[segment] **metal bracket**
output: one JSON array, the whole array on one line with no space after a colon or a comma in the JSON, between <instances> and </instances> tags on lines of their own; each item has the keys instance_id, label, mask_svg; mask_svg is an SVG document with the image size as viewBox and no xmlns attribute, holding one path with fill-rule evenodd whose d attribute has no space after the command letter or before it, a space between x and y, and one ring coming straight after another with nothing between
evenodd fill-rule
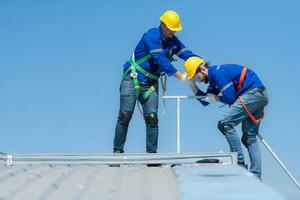
<instances>
[{"instance_id":1,"label":"metal bracket","mask_svg":"<svg viewBox=\"0 0 300 200\"><path fill-rule=\"evenodd\" d=\"M7 155L7 161L6 159L7 165L7 166L11 166L12 164L12 155Z\"/></svg>"}]
</instances>

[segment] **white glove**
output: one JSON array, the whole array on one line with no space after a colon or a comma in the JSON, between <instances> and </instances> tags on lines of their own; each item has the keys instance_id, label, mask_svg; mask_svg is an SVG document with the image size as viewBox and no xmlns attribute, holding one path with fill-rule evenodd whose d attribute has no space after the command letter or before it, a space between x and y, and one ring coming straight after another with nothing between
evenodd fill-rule
<instances>
[{"instance_id":1,"label":"white glove","mask_svg":"<svg viewBox=\"0 0 300 200\"><path fill-rule=\"evenodd\" d=\"M192 79L188 79L187 77L187 73L186 72L182 74L184 75L182 77L184 78L181 79L183 82L184 83L187 85L193 87L191 86L196 86L196 84L194 80Z\"/></svg>"},{"instance_id":2,"label":"white glove","mask_svg":"<svg viewBox=\"0 0 300 200\"><path fill-rule=\"evenodd\" d=\"M209 93L208 93L204 99L201 100L204 101L208 103L213 103L217 101L217 96L213 94Z\"/></svg>"}]
</instances>

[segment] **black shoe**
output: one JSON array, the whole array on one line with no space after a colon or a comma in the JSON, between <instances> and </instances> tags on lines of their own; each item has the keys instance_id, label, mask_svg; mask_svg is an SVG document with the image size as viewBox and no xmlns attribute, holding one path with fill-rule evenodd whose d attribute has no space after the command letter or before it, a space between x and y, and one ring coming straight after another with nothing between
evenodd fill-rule
<instances>
[{"instance_id":1,"label":"black shoe","mask_svg":"<svg viewBox=\"0 0 300 200\"><path fill-rule=\"evenodd\" d=\"M120 167L120 164L109 164L109 167Z\"/></svg>"},{"instance_id":2,"label":"black shoe","mask_svg":"<svg viewBox=\"0 0 300 200\"><path fill-rule=\"evenodd\" d=\"M218 159L204 159L196 161L196 163L220 163L220 160Z\"/></svg>"},{"instance_id":3,"label":"black shoe","mask_svg":"<svg viewBox=\"0 0 300 200\"><path fill-rule=\"evenodd\" d=\"M246 169L248 169L247 163L246 165L245 162L238 162L238 165Z\"/></svg>"},{"instance_id":4,"label":"black shoe","mask_svg":"<svg viewBox=\"0 0 300 200\"><path fill-rule=\"evenodd\" d=\"M155 163L151 164L153 163L149 164L147 164L147 167L159 167L163 165L161 164Z\"/></svg>"},{"instance_id":5,"label":"black shoe","mask_svg":"<svg viewBox=\"0 0 300 200\"><path fill-rule=\"evenodd\" d=\"M113 153L124 153L124 151L122 150L113 150Z\"/></svg>"}]
</instances>

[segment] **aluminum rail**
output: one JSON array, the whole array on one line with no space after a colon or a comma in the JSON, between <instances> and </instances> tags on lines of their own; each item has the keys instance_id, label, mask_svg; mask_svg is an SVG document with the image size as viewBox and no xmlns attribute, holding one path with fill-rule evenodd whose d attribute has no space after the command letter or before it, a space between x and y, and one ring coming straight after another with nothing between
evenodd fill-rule
<instances>
[{"instance_id":1,"label":"aluminum rail","mask_svg":"<svg viewBox=\"0 0 300 200\"><path fill-rule=\"evenodd\" d=\"M174 153L163 153L151 154L147 153L135 154L82 154L20 154L10 155L6 157L4 156L0 156L0 164L7 165L7 166L16 165L41 164L66 165L80 165L87 164L92 165L123 164L127 164L131 165L136 164L182 164L205 163L210 163L210 161L219 161L212 163L227 164L237 164L237 158L236 153L216 153L212 152L210 153L184 153L180 154Z\"/></svg>"},{"instance_id":2,"label":"aluminum rail","mask_svg":"<svg viewBox=\"0 0 300 200\"><path fill-rule=\"evenodd\" d=\"M269 151L275 159L286 173L294 183L299 190L300 190L300 186L296 179L295 179L291 173L286 167L276 154L271 147L266 141L261 134L256 135L258 136L261 141Z\"/></svg>"},{"instance_id":3,"label":"aluminum rail","mask_svg":"<svg viewBox=\"0 0 300 200\"><path fill-rule=\"evenodd\" d=\"M177 151L175 152L180 153L181 151L181 142L180 125L180 100L183 99L203 99L207 97L205 96L162 96L163 99L176 99L177 103L177 118L176 122L177 121L176 135Z\"/></svg>"}]
</instances>

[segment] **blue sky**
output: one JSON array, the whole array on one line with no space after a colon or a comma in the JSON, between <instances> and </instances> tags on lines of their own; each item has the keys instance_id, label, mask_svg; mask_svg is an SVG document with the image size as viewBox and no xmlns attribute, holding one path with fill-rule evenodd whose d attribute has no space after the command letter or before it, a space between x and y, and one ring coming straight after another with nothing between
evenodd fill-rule
<instances>
[{"instance_id":1,"label":"blue sky","mask_svg":"<svg viewBox=\"0 0 300 200\"><path fill-rule=\"evenodd\" d=\"M221 64L235 62L246 65L258 73L268 90L270 102L266 109L266 116L261 126L261 133L271 145L299 181L300 177L299 117L300 111L298 104L300 96L298 89L300 66L299 54L300 50L299 4L296 0L274 1L269 0L261 1L222 0L150 1L98 1L88 0L84 1L72 0L32 1L2 0L0 4L0 121L1 151L12 153L104 153L111 152L119 104L119 88L122 72L122 65L129 57L144 32L159 25L159 17L165 10L174 9L181 15L183 30L177 34L187 47L213 64ZM220 108L220 103L203 108L196 100L187 100L182 103L182 152L203 152L228 151L228 145L224 137L218 132L216 125L226 108ZM299 198L300 194L261 144L263 159L263 180L292 200ZM159 152L176 152L176 101L169 101L164 118L160 121ZM126 152L145 152L145 125L137 109L129 129L127 142L125 148ZM167 95L192 95L191 91L179 81L171 77L168 80ZM182 62L173 63L179 70L183 70Z\"/></svg>"}]
</instances>

